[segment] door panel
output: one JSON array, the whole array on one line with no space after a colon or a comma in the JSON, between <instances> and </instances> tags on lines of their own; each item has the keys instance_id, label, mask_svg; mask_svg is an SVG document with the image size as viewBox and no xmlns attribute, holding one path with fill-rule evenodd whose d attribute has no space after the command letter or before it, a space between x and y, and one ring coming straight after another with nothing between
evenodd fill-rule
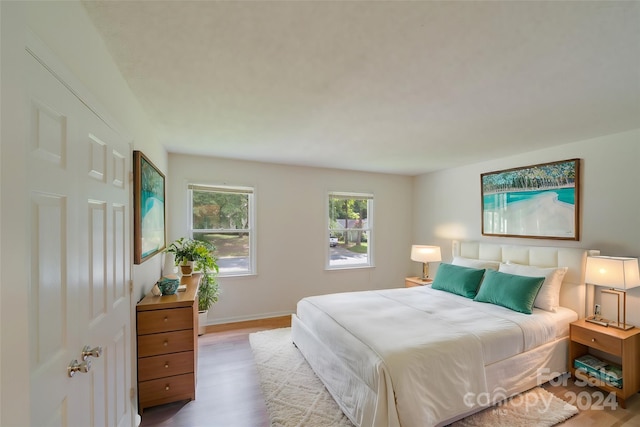
<instances>
[{"instance_id":1,"label":"door panel","mask_svg":"<svg viewBox=\"0 0 640 427\"><path fill-rule=\"evenodd\" d=\"M53 374L59 370L63 371L67 362L68 331L66 272L66 244L67 240L66 225L67 217L66 200L64 196L39 192L31 192L31 271L30 296L31 300L30 311L30 353L32 378L39 378L38 384L31 383L32 393L37 400L44 403L38 412L37 417L32 417L32 425L66 425L68 406L66 396L62 395L50 400L48 396L55 396L66 387L66 377Z\"/></svg>"},{"instance_id":2,"label":"door panel","mask_svg":"<svg viewBox=\"0 0 640 427\"><path fill-rule=\"evenodd\" d=\"M32 99L31 108L31 130L32 154L49 163L58 166L62 169L66 169L67 135L66 116L54 110L36 99Z\"/></svg>"},{"instance_id":3,"label":"door panel","mask_svg":"<svg viewBox=\"0 0 640 427\"><path fill-rule=\"evenodd\" d=\"M32 195L31 211L32 223L32 255L31 272L32 316L34 328L31 335L33 348L37 351L32 351L32 367L37 370L50 362L52 358L61 355L64 351L67 337L66 288L66 230L66 198L58 195L35 192Z\"/></svg>"},{"instance_id":4,"label":"door panel","mask_svg":"<svg viewBox=\"0 0 640 427\"><path fill-rule=\"evenodd\" d=\"M115 285L113 288L114 296L113 294L114 301L118 303L124 299L127 304L129 300L127 297L128 291L128 276L129 260L127 257L128 253L127 249L128 235L127 233L128 229L127 224L126 205L120 204L114 204L112 208L113 210L113 231L114 257L114 266L113 264Z\"/></svg>"},{"instance_id":5,"label":"door panel","mask_svg":"<svg viewBox=\"0 0 640 427\"><path fill-rule=\"evenodd\" d=\"M31 378L31 425L74 426L107 426L130 425L132 421L130 395L131 382L130 309L129 190L130 148L127 142L95 114L28 52L27 57L31 144L29 152L29 186L31 193L31 222L32 226L30 290L32 303L30 314ZM91 368L87 373L76 372L72 378L67 375L67 366L74 359L82 362L81 353L84 345L102 347L102 356L91 359Z\"/></svg>"},{"instance_id":6,"label":"door panel","mask_svg":"<svg viewBox=\"0 0 640 427\"><path fill-rule=\"evenodd\" d=\"M115 387L114 400L114 412L115 421L114 425L120 426L125 424L129 415L129 390L127 378L124 373L128 372L127 363L130 359L127 351L128 345L128 331L124 326L115 334L113 343L115 368L113 369L114 374L113 383Z\"/></svg>"},{"instance_id":7,"label":"door panel","mask_svg":"<svg viewBox=\"0 0 640 427\"><path fill-rule=\"evenodd\" d=\"M107 154L107 145L95 136L90 134L88 137L89 149L89 166L88 176L100 182L106 182Z\"/></svg>"},{"instance_id":8,"label":"door panel","mask_svg":"<svg viewBox=\"0 0 640 427\"><path fill-rule=\"evenodd\" d=\"M87 302L91 308L89 323L93 322L106 313L107 274L107 231L106 214L107 206L105 202L101 201L89 201L89 219L88 230L89 244L88 259L86 264L89 269L88 279L89 293Z\"/></svg>"}]
</instances>

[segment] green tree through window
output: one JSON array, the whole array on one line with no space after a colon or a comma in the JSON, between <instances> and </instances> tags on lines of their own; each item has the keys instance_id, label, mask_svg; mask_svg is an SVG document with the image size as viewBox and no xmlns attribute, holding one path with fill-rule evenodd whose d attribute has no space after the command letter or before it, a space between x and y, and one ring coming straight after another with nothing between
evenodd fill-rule
<instances>
[{"instance_id":1,"label":"green tree through window","mask_svg":"<svg viewBox=\"0 0 640 427\"><path fill-rule=\"evenodd\" d=\"M253 272L255 263L252 253L253 243L252 221L253 189L242 187L210 186L190 184L189 190L191 202L191 234L194 239L206 241L215 246L221 275L249 274Z\"/></svg>"},{"instance_id":2,"label":"green tree through window","mask_svg":"<svg viewBox=\"0 0 640 427\"><path fill-rule=\"evenodd\" d=\"M332 244L330 240L328 245L329 249L328 268L343 268L367 266L373 265L372 259L373 233L372 215L373 195L360 193L346 193L330 192L328 199L328 238L337 239L337 243Z\"/></svg>"}]
</instances>

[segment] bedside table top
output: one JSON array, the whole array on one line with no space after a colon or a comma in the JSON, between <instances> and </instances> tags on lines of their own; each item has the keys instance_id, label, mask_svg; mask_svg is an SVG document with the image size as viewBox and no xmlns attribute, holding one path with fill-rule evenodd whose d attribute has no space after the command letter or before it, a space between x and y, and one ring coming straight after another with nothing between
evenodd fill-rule
<instances>
[{"instance_id":1,"label":"bedside table top","mask_svg":"<svg viewBox=\"0 0 640 427\"><path fill-rule=\"evenodd\" d=\"M433 283L433 279L430 278L426 280L423 280L419 277L406 277L405 280L411 282L421 285L428 285Z\"/></svg>"},{"instance_id":2,"label":"bedside table top","mask_svg":"<svg viewBox=\"0 0 640 427\"><path fill-rule=\"evenodd\" d=\"M603 326L589 322L588 323L585 319L581 319L571 323L572 326L576 326L608 335L613 336L620 339L626 339L635 335L640 334L640 328L636 327L632 329L628 330L624 330L611 327Z\"/></svg>"}]
</instances>

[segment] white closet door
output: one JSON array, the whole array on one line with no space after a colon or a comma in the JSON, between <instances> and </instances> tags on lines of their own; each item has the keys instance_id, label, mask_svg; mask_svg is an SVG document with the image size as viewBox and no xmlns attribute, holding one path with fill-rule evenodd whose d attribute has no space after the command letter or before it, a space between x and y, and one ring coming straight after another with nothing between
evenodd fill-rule
<instances>
[{"instance_id":1,"label":"white closet door","mask_svg":"<svg viewBox=\"0 0 640 427\"><path fill-rule=\"evenodd\" d=\"M130 390L131 386L130 295L129 194L130 146L99 118L64 85L29 53L25 51L27 67L27 90L29 114L29 145L25 152L28 157L29 194L31 218L30 307L31 422L35 426L125 426L131 424ZM70 377L67 368L74 359L82 365L82 350L86 345L101 355L87 357L90 367L83 366Z\"/></svg>"}]
</instances>

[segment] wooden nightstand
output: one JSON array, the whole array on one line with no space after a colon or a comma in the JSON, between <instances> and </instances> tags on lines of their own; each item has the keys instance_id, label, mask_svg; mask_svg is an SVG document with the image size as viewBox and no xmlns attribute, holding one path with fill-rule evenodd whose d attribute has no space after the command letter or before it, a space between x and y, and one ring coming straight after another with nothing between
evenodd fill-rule
<instances>
[{"instance_id":1,"label":"wooden nightstand","mask_svg":"<svg viewBox=\"0 0 640 427\"><path fill-rule=\"evenodd\" d=\"M596 357L619 364L622 368L622 389L599 382L597 387L607 392L611 392L615 394L622 408L625 408L625 400L640 390L640 328L635 328L627 331L593 324L582 319L570 324L570 344L569 361L571 374L576 378L576 370L574 366L574 359L589 353L592 348L609 355L608 359L597 354Z\"/></svg>"},{"instance_id":2,"label":"wooden nightstand","mask_svg":"<svg viewBox=\"0 0 640 427\"><path fill-rule=\"evenodd\" d=\"M405 287L413 287L418 286L431 285L433 281L433 279L423 280L421 278L417 277L406 277L405 280Z\"/></svg>"}]
</instances>

